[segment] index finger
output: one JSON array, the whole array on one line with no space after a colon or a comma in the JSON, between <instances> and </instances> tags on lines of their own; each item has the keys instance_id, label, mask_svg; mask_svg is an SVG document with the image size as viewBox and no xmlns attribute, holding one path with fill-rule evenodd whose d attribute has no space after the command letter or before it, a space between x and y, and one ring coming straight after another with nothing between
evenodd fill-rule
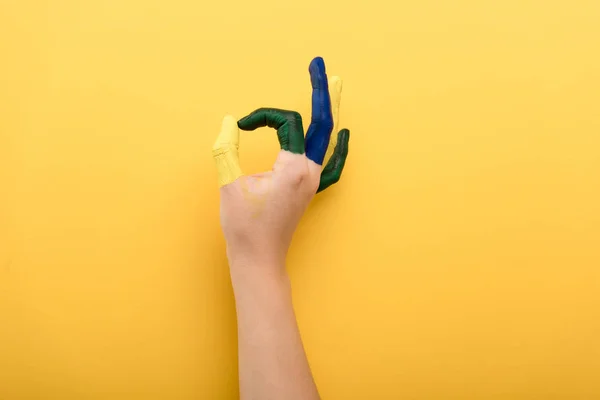
<instances>
[{"instance_id":1,"label":"index finger","mask_svg":"<svg viewBox=\"0 0 600 400\"><path fill-rule=\"evenodd\" d=\"M317 57L310 63L309 70L312 87L312 110L311 123L307 131L306 138L306 156L317 164L322 165L329 142L331 133L333 128L333 120L331 108L331 101L329 92L328 83L324 61L321 57Z\"/></svg>"},{"instance_id":2,"label":"index finger","mask_svg":"<svg viewBox=\"0 0 600 400\"><path fill-rule=\"evenodd\" d=\"M262 108L254 111L250 114L238 121L238 127L243 130L250 131L267 126L277 129L277 133L281 148L290 152L300 154L304 153L304 139L302 121L300 114L294 111L271 108Z\"/></svg>"}]
</instances>

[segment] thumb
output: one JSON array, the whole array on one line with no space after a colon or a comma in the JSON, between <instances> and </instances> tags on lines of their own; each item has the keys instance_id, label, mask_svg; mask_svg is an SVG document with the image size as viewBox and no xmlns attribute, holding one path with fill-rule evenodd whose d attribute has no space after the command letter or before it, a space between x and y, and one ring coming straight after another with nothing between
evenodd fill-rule
<instances>
[{"instance_id":1,"label":"thumb","mask_svg":"<svg viewBox=\"0 0 600 400\"><path fill-rule=\"evenodd\" d=\"M217 169L219 185L221 187L231 183L243 175L239 163L239 155L238 151L239 143L239 131L236 119L230 115L226 115L223 120L220 132L212 148L212 153Z\"/></svg>"}]
</instances>

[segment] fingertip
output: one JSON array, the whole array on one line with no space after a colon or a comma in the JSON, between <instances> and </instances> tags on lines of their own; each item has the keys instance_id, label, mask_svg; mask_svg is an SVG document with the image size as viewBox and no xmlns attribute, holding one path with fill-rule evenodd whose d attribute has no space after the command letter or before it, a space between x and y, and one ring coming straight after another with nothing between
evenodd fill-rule
<instances>
[{"instance_id":1,"label":"fingertip","mask_svg":"<svg viewBox=\"0 0 600 400\"><path fill-rule=\"evenodd\" d=\"M239 163L238 151L239 137L239 130L237 126L236 119L231 115L225 115L222 121L221 129L213 146L212 155L217 169L219 186L222 187L233 182L241 176L242 172Z\"/></svg>"},{"instance_id":2,"label":"fingertip","mask_svg":"<svg viewBox=\"0 0 600 400\"><path fill-rule=\"evenodd\" d=\"M327 87L327 81L326 70L324 61L322 57L315 57L311 62L309 66L309 71L311 79L311 82L313 89L323 89Z\"/></svg>"},{"instance_id":3,"label":"fingertip","mask_svg":"<svg viewBox=\"0 0 600 400\"><path fill-rule=\"evenodd\" d=\"M237 125L239 129L245 130L245 128L247 121L249 117L250 116L246 116L237 121Z\"/></svg>"},{"instance_id":4,"label":"fingertip","mask_svg":"<svg viewBox=\"0 0 600 400\"><path fill-rule=\"evenodd\" d=\"M309 70L320 70L320 69L324 71L325 69L325 65L324 60L322 57L318 56L312 59L311 62L309 66Z\"/></svg>"},{"instance_id":5,"label":"fingertip","mask_svg":"<svg viewBox=\"0 0 600 400\"><path fill-rule=\"evenodd\" d=\"M239 141L239 131L235 117L231 115L227 115L223 118L221 130L221 134L226 140L232 144L237 145Z\"/></svg>"},{"instance_id":6,"label":"fingertip","mask_svg":"<svg viewBox=\"0 0 600 400\"><path fill-rule=\"evenodd\" d=\"M254 126L256 122L255 120L255 116L258 110L242 118L238 121L237 122L237 127L242 130L252 130L256 128Z\"/></svg>"},{"instance_id":7,"label":"fingertip","mask_svg":"<svg viewBox=\"0 0 600 400\"><path fill-rule=\"evenodd\" d=\"M236 120L232 115L227 115L223 118L221 128L222 133L223 132L232 132L236 130L238 128Z\"/></svg>"},{"instance_id":8,"label":"fingertip","mask_svg":"<svg viewBox=\"0 0 600 400\"><path fill-rule=\"evenodd\" d=\"M221 128L216 140L213 146L213 150L218 150L231 145L237 146L239 142L239 131L236 122L235 118L231 115L226 115L222 121Z\"/></svg>"}]
</instances>

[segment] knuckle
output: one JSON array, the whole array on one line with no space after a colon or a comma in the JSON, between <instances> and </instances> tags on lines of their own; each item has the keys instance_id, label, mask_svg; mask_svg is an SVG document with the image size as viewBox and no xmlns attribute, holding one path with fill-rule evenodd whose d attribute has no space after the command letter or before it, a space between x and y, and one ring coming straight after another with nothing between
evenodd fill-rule
<instances>
[{"instance_id":1,"label":"knuckle","mask_svg":"<svg viewBox=\"0 0 600 400\"><path fill-rule=\"evenodd\" d=\"M290 181L293 186L297 188L300 188L306 185L310 180L310 176L308 170L305 168L298 168L293 170L293 171L290 175Z\"/></svg>"},{"instance_id":2,"label":"knuckle","mask_svg":"<svg viewBox=\"0 0 600 400\"><path fill-rule=\"evenodd\" d=\"M294 124L296 124L300 121L301 123L302 118L299 112L295 111L290 111L288 114L288 121L289 121Z\"/></svg>"}]
</instances>

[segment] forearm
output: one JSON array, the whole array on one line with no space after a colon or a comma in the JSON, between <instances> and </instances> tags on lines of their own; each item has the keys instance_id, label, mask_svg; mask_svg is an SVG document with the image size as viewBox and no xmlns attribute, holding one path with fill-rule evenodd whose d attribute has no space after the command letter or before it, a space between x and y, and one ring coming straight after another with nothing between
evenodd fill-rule
<instances>
[{"instance_id":1,"label":"forearm","mask_svg":"<svg viewBox=\"0 0 600 400\"><path fill-rule=\"evenodd\" d=\"M258 399L262 400L277 399L293 400L298 399L307 400L319 398L302 343L293 309L290 284L284 265L259 265L261 261L231 260L231 274L236 303L238 328L239 379L241 400ZM266 271L280 271L275 274Z\"/></svg>"}]
</instances>

